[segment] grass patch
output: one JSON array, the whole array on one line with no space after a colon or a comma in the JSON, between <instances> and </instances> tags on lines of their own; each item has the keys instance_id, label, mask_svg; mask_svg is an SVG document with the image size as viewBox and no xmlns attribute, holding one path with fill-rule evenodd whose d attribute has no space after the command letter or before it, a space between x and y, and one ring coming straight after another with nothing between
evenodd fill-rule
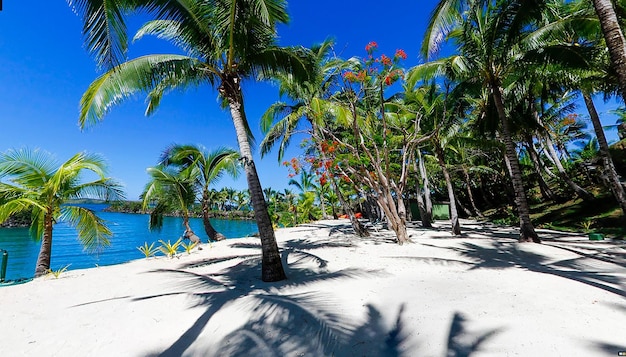
<instances>
[{"instance_id":1,"label":"grass patch","mask_svg":"<svg viewBox=\"0 0 626 357\"><path fill-rule=\"evenodd\" d=\"M592 200L586 201L576 198L557 203L540 203L535 205L531 205L531 218L535 226L564 231L577 232L595 232L613 236L614 238L623 239L626 233L623 226L623 220L622 213L615 200L611 194L599 194Z\"/></svg>"}]
</instances>

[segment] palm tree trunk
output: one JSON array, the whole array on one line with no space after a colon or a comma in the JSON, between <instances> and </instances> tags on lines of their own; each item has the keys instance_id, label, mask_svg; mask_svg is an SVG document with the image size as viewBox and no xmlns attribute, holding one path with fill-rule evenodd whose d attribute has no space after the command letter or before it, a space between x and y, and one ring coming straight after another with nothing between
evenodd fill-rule
<instances>
[{"instance_id":1,"label":"palm tree trunk","mask_svg":"<svg viewBox=\"0 0 626 357\"><path fill-rule=\"evenodd\" d=\"M466 167L464 165L463 167L463 171L465 179L467 190L469 200L473 210L476 215L481 218L485 218L484 217L479 209L477 208L472 190L471 183L471 179L468 171Z\"/></svg>"},{"instance_id":2,"label":"palm tree trunk","mask_svg":"<svg viewBox=\"0 0 626 357\"><path fill-rule=\"evenodd\" d=\"M608 144L601 124L600 119L590 94L583 90L583 97L591 118L599 145L599 154L602 159L605 173L609 178L610 188L614 196L621 208L624 216L626 217L626 194L624 188L621 183L618 175L615 169L613 161L611 157Z\"/></svg>"},{"instance_id":3,"label":"palm tree trunk","mask_svg":"<svg viewBox=\"0 0 626 357\"><path fill-rule=\"evenodd\" d=\"M419 170L419 176L422 182L424 196L422 204L419 200L422 200L422 193L420 189L419 185L417 185L418 197L418 203L420 210L421 219L423 227L428 228L432 228L432 201L430 197L430 192L429 181L427 175L426 169L423 160L420 149L417 150Z\"/></svg>"},{"instance_id":4,"label":"palm tree trunk","mask_svg":"<svg viewBox=\"0 0 626 357\"><path fill-rule=\"evenodd\" d=\"M488 207L493 207L494 205L493 203L485 191L485 185L484 180L483 180L481 175L478 176L479 184L479 190L481 194L483 200Z\"/></svg>"},{"instance_id":5,"label":"palm tree trunk","mask_svg":"<svg viewBox=\"0 0 626 357\"><path fill-rule=\"evenodd\" d=\"M620 26L620 24L611 0L592 0L596 13L600 21L601 29L605 39L609 52L612 64L614 69L617 74L620 90L622 97L626 103L626 40Z\"/></svg>"},{"instance_id":6,"label":"palm tree trunk","mask_svg":"<svg viewBox=\"0 0 626 357\"><path fill-rule=\"evenodd\" d=\"M451 231L452 235L461 235L461 231L460 226L456 201L452 183L451 178L445 164L444 158L444 154L438 141L434 141L434 145L436 154L438 161L443 173L448 193L450 204L450 209Z\"/></svg>"},{"instance_id":7,"label":"palm tree trunk","mask_svg":"<svg viewBox=\"0 0 626 357\"><path fill-rule=\"evenodd\" d=\"M530 218L530 210L524 188L523 183L520 165L516 150L515 145L512 139L509 121L505 111L501 88L494 83L490 83L490 87L499 118L502 125L502 135L505 145L505 155L509 162L509 172L515 195L515 201L520 219L520 231L519 242L525 242L532 241L538 243L542 242L541 241L535 230Z\"/></svg>"},{"instance_id":8,"label":"palm tree trunk","mask_svg":"<svg viewBox=\"0 0 626 357\"><path fill-rule=\"evenodd\" d=\"M261 241L262 255L262 280L266 282L271 282L280 281L286 279L272 224L264 197L263 192L253 159L249 142L245 114L242 97L240 89L227 96L231 114L235 129L240 150L241 157L246 175L255 217ZM239 88L237 84L234 80L233 83L227 83L234 88Z\"/></svg>"},{"instance_id":9,"label":"palm tree trunk","mask_svg":"<svg viewBox=\"0 0 626 357\"><path fill-rule=\"evenodd\" d=\"M536 174L541 194L544 200L550 201L554 200L554 194L545 180L541 172L543 165L539 158L537 153L532 142L532 136L528 135L525 146L528 153L529 157L533 163L533 168Z\"/></svg>"},{"instance_id":10,"label":"palm tree trunk","mask_svg":"<svg viewBox=\"0 0 626 357\"><path fill-rule=\"evenodd\" d=\"M328 215L326 211L326 206L322 189L321 184L320 182L320 189L318 197L320 201L320 208L322 211L322 219L326 220L329 219Z\"/></svg>"},{"instance_id":11,"label":"palm tree trunk","mask_svg":"<svg viewBox=\"0 0 626 357\"><path fill-rule=\"evenodd\" d=\"M196 243L200 244L201 242L200 238L195 233L190 226L189 221L189 216L187 212L183 210L183 224L185 228L185 230L183 236L185 239L189 239L192 243Z\"/></svg>"},{"instance_id":12,"label":"palm tree trunk","mask_svg":"<svg viewBox=\"0 0 626 357\"><path fill-rule=\"evenodd\" d=\"M36 265L35 277L40 277L47 274L50 270L51 258L52 239L53 225L53 220L52 209L44 215L44 232L41 246Z\"/></svg>"},{"instance_id":13,"label":"palm tree trunk","mask_svg":"<svg viewBox=\"0 0 626 357\"><path fill-rule=\"evenodd\" d=\"M224 235L216 231L212 225L210 221L209 214L209 193L206 189L203 193L202 202L202 216L204 229L210 241L220 241L226 239Z\"/></svg>"},{"instance_id":14,"label":"palm tree trunk","mask_svg":"<svg viewBox=\"0 0 626 357\"><path fill-rule=\"evenodd\" d=\"M550 136L548 132L544 132L543 136L546 143L547 154L551 157L553 162L559 173L559 177L566 182L569 187L577 194L577 196L586 201L592 200L595 197L583 188L574 182L565 170L554 148L554 145ZM536 118L537 122L542 126L544 125L537 115Z\"/></svg>"}]
</instances>

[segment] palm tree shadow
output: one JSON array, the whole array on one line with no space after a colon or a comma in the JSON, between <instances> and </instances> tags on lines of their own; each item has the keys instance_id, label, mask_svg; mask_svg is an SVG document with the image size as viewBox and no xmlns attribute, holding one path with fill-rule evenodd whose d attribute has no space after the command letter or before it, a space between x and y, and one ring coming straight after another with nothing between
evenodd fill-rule
<instances>
[{"instance_id":1,"label":"palm tree shadow","mask_svg":"<svg viewBox=\"0 0 626 357\"><path fill-rule=\"evenodd\" d=\"M602 342L598 342L594 343L595 347L597 347L595 348L601 351L608 356L622 356L626 355L626 344L621 346Z\"/></svg>"},{"instance_id":2,"label":"palm tree shadow","mask_svg":"<svg viewBox=\"0 0 626 357\"><path fill-rule=\"evenodd\" d=\"M404 305L400 306L395 325L389 330L385 325L381 314L373 305L367 305L367 315L365 321L358 325L347 322L342 330L328 328L327 317L320 319L316 317L297 315L298 320L285 319L270 326L266 323L269 316L262 315L225 337L215 355L224 356L346 356L364 355L391 357L398 357L404 355L406 339L409 335L406 331L406 326L403 321ZM267 338L267 330L272 328L273 334L276 338Z\"/></svg>"},{"instance_id":3,"label":"palm tree shadow","mask_svg":"<svg viewBox=\"0 0 626 357\"><path fill-rule=\"evenodd\" d=\"M322 281L337 280L378 275L380 271L356 269L346 269L334 272L326 271L326 261L310 253L291 250L283 250L284 260L290 255L295 259L290 266L290 279L281 282L269 284L257 278L260 274L261 259L260 255L244 257L235 265L216 273L202 274L191 271L178 269L161 269L152 272L171 274L175 276L181 289L180 292L134 298L135 301L158 298L175 294L185 294L193 299L192 307L206 308L188 329L178 337L176 341L162 352L154 353L148 356L180 356L186 353L198 339L209 322L217 312L230 308L250 310L249 321L265 321L279 310L281 318L272 325L276 330L285 324L289 326L295 324L296 316L307 322L311 331L320 331L317 345L310 341L306 348L313 349L321 347L325 350L332 349L334 341L341 340L351 330L350 322L340 318L334 311L331 299L314 293L298 294L281 293L286 289L301 287ZM260 351L283 349L285 345L274 341ZM206 262L200 264L196 263L187 266L203 266L211 263ZM250 331L254 331L255 325L245 326ZM254 340L252 332L247 335ZM312 268L310 262L314 262L316 266Z\"/></svg>"},{"instance_id":4,"label":"palm tree shadow","mask_svg":"<svg viewBox=\"0 0 626 357\"><path fill-rule=\"evenodd\" d=\"M332 325L333 320L326 317L295 315L277 322L266 323L271 320L269 315L262 314L247 323L241 328L229 334L222 339L215 355L222 356L334 356L369 356L392 357L412 356L420 347L409 343L410 330L405 321L405 304L401 305L391 328L387 327L380 311L368 303L365 321L359 324L346 324L342 330L335 330ZM486 341L502 330L496 329L479 334L468 332L466 327L467 319L457 312L453 316L449 332L446 357L469 357L480 350ZM289 303L294 296L279 297ZM302 304L301 298L308 299L312 296L298 297L298 304Z\"/></svg>"},{"instance_id":5,"label":"palm tree shadow","mask_svg":"<svg viewBox=\"0 0 626 357\"><path fill-rule=\"evenodd\" d=\"M548 257L537 253L517 249L515 245L497 241L493 241L488 246L471 243L464 243L459 247L442 248L451 249L459 253L464 257L474 262L470 269L480 269L484 268L493 269L519 268L534 272L552 275L582 283L626 298L626 289L624 280L616 273L609 271L591 270L588 263L589 258L582 255L574 259L567 259L551 262Z\"/></svg>"},{"instance_id":6,"label":"palm tree shadow","mask_svg":"<svg viewBox=\"0 0 626 357\"><path fill-rule=\"evenodd\" d=\"M474 337L466 331L465 325L467 320L462 314L455 312L451 325L448 337L447 350L446 357L468 357L479 350L481 346L486 341L502 330L500 329L495 329Z\"/></svg>"}]
</instances>

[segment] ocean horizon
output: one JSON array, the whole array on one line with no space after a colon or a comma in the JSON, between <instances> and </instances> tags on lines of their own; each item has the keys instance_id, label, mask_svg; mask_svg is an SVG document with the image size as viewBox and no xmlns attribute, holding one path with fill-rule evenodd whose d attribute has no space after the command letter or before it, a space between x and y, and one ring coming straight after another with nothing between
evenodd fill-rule
<instances>
[{"instance_id":1,"label":"ocean horizon","mask_svg":"<svg viewBox=\"0 0 626 357\"><path fill-rule=\"evenodd\" d=\"M103 219L113 234L109 239L111 245L98 253L89 253L85 251L80 243L75 229L64 222L56 223L53 230L51 270L58 270L67 266L68 270L82 269L108 265L120 264L146 257L137 248L145 244L155 243L155 247L160 245L159 240L174 242L182 236L184 229L181 217L164 217L163 227L159 230L150 231L148 227L149 215L145 214L121 213L103 211L107 204L82 205L95 211L99 217ZM22 228L0 228L0 250L8 251L8 261L5 280L10 281L28 279L33 278L41 241L34 241L30 236L28 227ZM217 231L223 234L228 238L239 238L249 236L258 232L255 220L249 220L211 219L211 223ZM190 218L190 224L195 233L200 237L203 243L209 241L200 218Z\"/></svg>"}]
</instances>

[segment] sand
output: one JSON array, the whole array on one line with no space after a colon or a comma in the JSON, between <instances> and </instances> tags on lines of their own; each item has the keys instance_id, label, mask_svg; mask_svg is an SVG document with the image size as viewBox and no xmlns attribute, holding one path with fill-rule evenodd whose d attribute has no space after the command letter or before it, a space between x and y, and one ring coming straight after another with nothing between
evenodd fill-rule
<instances>
[{"instance_id":1,"label":"sand","mask_svg":"<svg viewBox=\"0 0 626 357\"><path fill-rule=\"evenodd\" d=\"M260 251L258 238L233 239L203 246L203 250L180 254L177 258L158 257L133 261L125 264L64 272L59 278L43 277L28 283L0 288L0 356L440 356L616 356L626 348L626 243L588 240L584 235L539 231L545 244L517 244L515 229L462 220L464 235L458 238L450 236L446 223L438 223L436 229L409 228L413 244L401 246L393 243L393 234L379 226L365 240L354 236L347 220L329 220L278 230L276 236L286 262L287 281L266 284L260 280Z\"/></svg>"}]
</instances>

